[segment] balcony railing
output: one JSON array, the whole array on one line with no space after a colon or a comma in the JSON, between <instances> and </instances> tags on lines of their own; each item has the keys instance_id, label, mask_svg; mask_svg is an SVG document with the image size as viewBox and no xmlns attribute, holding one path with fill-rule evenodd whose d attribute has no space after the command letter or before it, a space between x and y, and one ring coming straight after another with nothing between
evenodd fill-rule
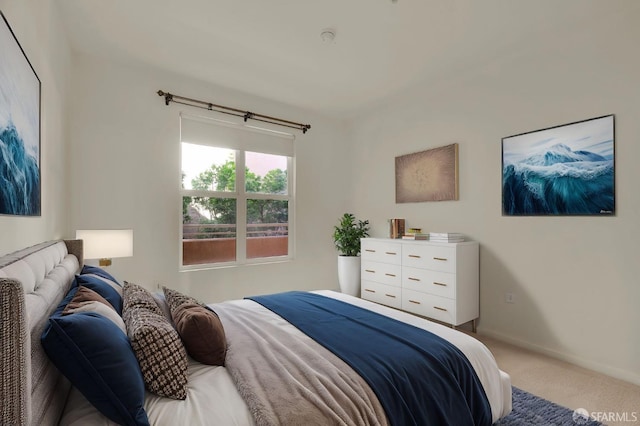
<instances>
[{"instance_id":1,"label":"balcony railing","mask_svg":"<svg viewBox=\"0 0 640 426\"><path fill-rule=\"evenodd\" d=\"M232 238L236 236L236 224L192 224L188 223L183 225L183 240L190 239ZM247 224L247 237L278 236L288 236L288 223L259 223L257 224Z\"/></svg>"},{"instance_id":2,"label":"balcony railing","mask_svg":"<svg viewBox=\"0 0 640 426\"><path fill-rule=\"evenodd\" d=\"M193 265L236 261L236 224L183 224L183 265ZM268 224L247 224L247 259L264 258L278 256L284 256L288 254L288 223L272 223Z\"/></svg>"}]
</instances>

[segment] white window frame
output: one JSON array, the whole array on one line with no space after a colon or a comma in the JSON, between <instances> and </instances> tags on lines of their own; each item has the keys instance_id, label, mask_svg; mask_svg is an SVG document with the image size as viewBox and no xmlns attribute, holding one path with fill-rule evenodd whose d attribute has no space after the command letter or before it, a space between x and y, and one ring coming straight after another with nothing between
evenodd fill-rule
<instances>
[{"instance_id":1,"label":"white window frame","mask_svg":"<svg viewBox=\"0 0 640 426\"><path fill-rule=\"evenodd\" d=\"M293 134L283 132L215 118L189 115L181 113L180 118L181 128L180 145L180 153L182 152L181 143L184 142L219 148L235 148L236 178L234 191L194 190L182 188L182 169L178 183L180 189L179 218L179 271L187 271L281 262L293 260L295 256L295 138ZM193 265L183 265L183 220L182 201L185 196L195 197L230 198L236 199L236 261L207 263ZM254 258L247 258L247 199L259 199L284 200L288 201L288 215L287 232L288 255ZM291 151L287 154L279 154L287 157L287 194L273 194L246 192L245 187L245 152L273 153L268 144L275 137L291 140ZM220 142L213 139L202 139L195 141L183 140L183 120L192 120L216 126L222 126L228 129L251 132L252 143L247 147L234 147L224 142ZM265 135L264 145L262 149L254 143L260 139L260 134ZM180 166L182 163L182 153L179 157Z\"/></svg>"}]
</instances>

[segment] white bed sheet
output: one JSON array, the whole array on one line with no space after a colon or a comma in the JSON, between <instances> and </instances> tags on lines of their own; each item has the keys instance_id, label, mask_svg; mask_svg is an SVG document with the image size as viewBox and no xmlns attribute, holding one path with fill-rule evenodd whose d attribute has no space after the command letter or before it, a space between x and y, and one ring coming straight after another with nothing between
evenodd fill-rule
<instances>
[{"instance_id":1,"label":"white bed sheet","mask_svg":"<svg viewBox=\"0 0 640 426\"><path fill-rule=\"evenodd\" d=\"M219 426L223 425L236 426L247 426L254 425L253 418L244 401L239 394L227 370L223 367L205 365L190 359L188 370L188 383L187 398L182 401L163 397L147 392L145 398L145 408L151 425L158 426L171 426L188 425ZM60 422L60 426L113 426L117 425L97 411L76 388L72 388L64 413Z\"/></svg>"},{"instance_id":2,"label":"white bed sheet","mask_svg":"<svg viewBox=\"0 0 640 426\"><path fill-rule=\"evenodd\" d=\"M208 366L189 360L187 400L181 401L160 397L147 392L145 406L151 425L158 426L193 425L213 425L246 426L253 425L254 422L246 404L239 394L228 372L224 367ZM511 385L509 376L499 369L492 354L482 343L470 336L447 327L410 314L347 295L328 290L321 290L316 293L360 306L429 331L449 341L459 348L470 361L483 385L492 410L493 422L511 412ZM110 426L115 425L96 410L76 389L72 390L60 424L64 426ZM250 300L235 300L227 303L241 304L248 309L260 308L261 306ZM284 327L293 327L281 318L274 315L271 320ZM215 303L211 305L215 311Z\"/></svg>"}]
</instances>

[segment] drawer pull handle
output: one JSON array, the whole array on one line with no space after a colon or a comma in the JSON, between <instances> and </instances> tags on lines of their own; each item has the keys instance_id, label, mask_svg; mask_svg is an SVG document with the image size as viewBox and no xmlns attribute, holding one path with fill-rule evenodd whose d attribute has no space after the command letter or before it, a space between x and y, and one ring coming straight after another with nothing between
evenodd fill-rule
<instances>
[{"instance_id":1,"label":"drawer pull handle","mask_svg":"<svg viewBox=\"0 0 640 426\"><path fill-rule=\"evenodd\" d=\"M385 254L390 255L395 255L398 253L394 252L385 252Z\"/></svg>"},{"instance_id":2,"label":"drawer pull handle","mask_svg":"<svg viewBox=\"0 0 640 426\"><path fill-rule=\"evenodd\" d=\"M447 285L448 284L437 282L433 282L434 286L435 285L446 287Z\"/></svg>"},{"instance_id":3,"label":"drawer pull handle","mask_svg":"<svg viewBox=\"0 0 640 426\"><path fill-rule=\"evenodd\" d=\"M396 276L395 274L385 273L386 276L392 277L396 277Z\"/></svg>"},{"instance_id":4,"label":"drawer pull handle","mask_svg":"<svg viewBox=\"0 0 640 426\"><path fill-rule=\"evenodd\" d=\"M375 273L375 270L366 269L365 271L371 273Z\"/></svg>"},{"instance_id":5,"label":"drawer pull handle","mask_svg":"<svg viewBox=\"0 0 640 426\"><path fill-rule=\"evenodd\" d=\"M449 260L447 258L433 257L433 260L441 261L445 261Z\"/></svg>"},{"instance_id":6,"label":"drawer pull handle","mask_svg":"<svg viewBox=\"0 0 640 426\"><path fill-rule=\"evenodd\" d=\"M367 252L375 253L377 251L373 249L365 249L366 253Z\"/></svg>"},{"instance_id":7,"label":"drawer pull handle","mask_svg":"<svg viewBox=\"0 0 640 426\"><path fill-rule=\"evenodd\" d=\"M396 298L396 296L394 295L388 294L384 294L387 296L391 298Z\"/></svg>"},{"instance_id":8,"label":"drawer pull handle","mask_svg":"<svg viewBox=\"0 0 640 426\"><path fill-rule=\"evenodd\" d=\"M365 289L365 291L373 293L375 293L375 290L367 289Z\"/></svg>"},{"instance_id":9,"label":"drawer pull handle","mask_svg":"<svg viewBox=\"0 0 640 426\"><path fill-rule=\"evenodd\" d=\"M412 303L420 305L421 304L420 302L409 299L409 302Z\"/></svg>"},{"instance_id":10,"label":"drawer pull handle","mask_svg":"<svg viewBox=\"0 0 640 426\"><path fill-rule=\"evenodd\" d=\"M435 309L442 311L447 312L447 309L436 306L434 306L434 310Z\"/></svg>"},{"instance_id":11,"label":"drawer pull handle","mask_svg":"<svg viewBox=\"0 0 640 426\"><path fill-rule=\"evenodd\" d=\"M408 280L419 282L421 280L418 278L408 277Z\"/></svg>"},{"instance_id":12,"label":"drawer pull handle","mask_svg":"<svg viewBox=\"0 0 640 426\"><path fill-rule=\"evenodd\" d=\"M419 259L422 257L418 255L410 255L412 254L408 255L408 257L413 258Z\"/></svg>"}]
</instances>

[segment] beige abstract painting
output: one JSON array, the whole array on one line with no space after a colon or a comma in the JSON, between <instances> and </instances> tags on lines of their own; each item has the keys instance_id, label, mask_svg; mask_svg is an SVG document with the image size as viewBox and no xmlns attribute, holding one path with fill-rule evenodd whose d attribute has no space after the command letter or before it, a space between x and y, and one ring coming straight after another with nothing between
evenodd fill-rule
<instances>
[{"instance_id":1,"label":"beige abstract painting","mask_svg":"<svg viewBox=\"0 0 640 426\"><path fill-rule=\"evenodd\" d=\"M395 157L396 195L396 203L403 203L433 201L458 200L458 143L416 153Z\"/></svg>"}]
</instances>

